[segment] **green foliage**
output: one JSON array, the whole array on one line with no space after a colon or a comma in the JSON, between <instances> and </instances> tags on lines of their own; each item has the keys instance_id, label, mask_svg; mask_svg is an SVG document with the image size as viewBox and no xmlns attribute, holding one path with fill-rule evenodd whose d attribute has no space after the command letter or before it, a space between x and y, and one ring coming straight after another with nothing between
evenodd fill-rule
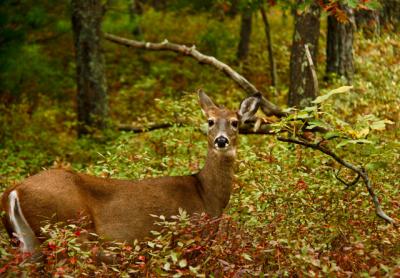
<instances>
[{"instance_id":1,"label":"green foliage","mask_svg":"<svg viewBox=\"0 0 400 278\"><path fill-rule=\"evenodd\" d=\"M319 106L306 107L301 110L288 109L288 111L295 112L282 120L272 125L276 133L289 132L290 136L306 136L306 132L320 128L325 131L322 136L317 136L313 138L314 142L319 144L324 143L325 145L329 142L336 142L336 148L340 148L350 144L372 144L377 143L371 140L367 140L368 136L373 132L386 130L387 124L395 124L391 121L386 119L382 120L371 114L363 115L358 115L355 122L351 124L336 116L333 105L328 102L334 95L346 93L354 87L351 86L343 86L317 97L312 103Z\"/></svg>"},{"instance_id":2,"label":"green foliage","mask_svg":"<svg viewBox=\"0 0 400 278\"><path fill-rule=\"evenodd\" d=\"M64 5L52 5L57 1L23 1L17 4L12 1L4 1L0 8L0 37L3 39L0 47L0 82L2 86L0 89L0 97L18 99L23 95L34 99L38 93L51 94L56 95L60 93L59 84L65 82L65 85L71 85L64 76L64 72L58 60L51 57L43 50L40 44L40 40L47 40L54 36L69 30L69 27L62 16L64 13L58 13L60 9L65 9Z\"/></svg>"},{"instance_id":3,"label":"green foliage","mask_svg":"<svg viewBox=\"0 0 400 278\"><path fill-rule=\"evenodd\" d=\"M236 42L233 35L227 30L224 27L225 24L222 22L217 22L210 26L203 31L199 39L200 45L204 51L205 54L217 57L221 56L222 52L230 46Z\"/></svg>"}]
</instances>

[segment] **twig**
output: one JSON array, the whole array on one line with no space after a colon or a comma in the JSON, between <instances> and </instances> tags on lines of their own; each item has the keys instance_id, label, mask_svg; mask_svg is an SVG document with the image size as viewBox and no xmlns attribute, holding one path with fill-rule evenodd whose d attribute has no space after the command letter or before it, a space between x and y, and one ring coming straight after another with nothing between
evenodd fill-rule
<instances>
[{"instance_id":1,"label":"twig","mask_svg":"<svg viewBox=\"0 0 400 278\"><path fill-rule=\"evenodd\" d=\"M358 183L359 180L361 176L358 173L357 175L353 181L349 182L344 181L342 178L341 179L339 175L341 168L341 166L338 171L333 174L335 174L335 178L341 182L346 186L346 190L347 189L353 186Z\"/></svg>"},{"instance_id":2,"label":"twig","mask_svg":"<svg viewBox=\"0 0 400 278\"><path fill-rule=\"evenodd\" d=\"M183 45L171 43L166 40L160 43L143 42L124 38L110 34L104 33L104 38L115 43L129 47L157 51L170 51L189 56L201 63L210 65L220 70L234 81L249 94L254 94L260 92L257 88L241 75L226 64L218 60L214 57L205 55L198 51L194 46L190 47ZM264 96L261 101L261 110L268 116L272 116L283 117L287 115L287 113L283 112L278 106L269 101Z\"/></svg>"},{"instance_id":3,"label":"twig","mask_svg":"<svg viewBox=\"0 0 400 278\"><path fill-rule=\"evenodd\" d=\"M395 220L388 216L382 209L378 199L372 187L371 181L369 178L367 173L365 169L361 167L358 167L344 160L330 150L320 144L316 144L297 139L291 138L278 137L277 139L280 141L292 143L301 145L315 149L320 151L326 154L331 157L340 164L353 171L359 175L362 178L374 204L376 213L379 217L392 224L396 226Z\"/></svg>"},{"instance_id":4,"label":"twig","mask_svg":"<svg viewBox=\"0 0 400 278\"><path fill-rule=\"evenodd\" d=\"M315 68L310 51L307 43L303 46L305 47L305 51L308 61L311 74L313 79L314 90L318 96L319 92L319 89L318 80Z\"/></svg>"}]
</instances>

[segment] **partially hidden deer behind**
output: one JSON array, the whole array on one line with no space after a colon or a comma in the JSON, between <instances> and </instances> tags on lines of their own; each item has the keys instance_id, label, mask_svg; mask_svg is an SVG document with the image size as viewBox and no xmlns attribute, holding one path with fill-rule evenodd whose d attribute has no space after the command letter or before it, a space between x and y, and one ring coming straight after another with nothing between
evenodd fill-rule
<instances>
[{"instance_id":1,"label":"partially hidden deer behind","mask_svg":"<svg viewBox=\"0 0 400 278\"><path fill-rule=\"evenodd\" d=\"M136 239L142 239L150 234L150 230L157 230L152 215L163 215L167 217L178 214L179 207L185 210L190 214L204 212L212 216L220 216L227 205L230 197L233 177L233 169L236 153L239 124L255 114L259 106L260 96L254 95L243 100L237 112L217 107L207 95L201 91L199 97L201 107L208 120L208 152L205 164L199 173L187 176L171 176L133 181L103 178L62 170L47 170L26 179L21 183L6 190L2 198L2 206L4 211L3 222L10 236L15 236L19 240L21 251L33 253L44 239L41 236L40 228L44 221L51 219L55 222L63 222L76 218L78 214L83 212L89 219L91 223L89 230L108 240L130 241Z\"/></svg>"}]
</instances>

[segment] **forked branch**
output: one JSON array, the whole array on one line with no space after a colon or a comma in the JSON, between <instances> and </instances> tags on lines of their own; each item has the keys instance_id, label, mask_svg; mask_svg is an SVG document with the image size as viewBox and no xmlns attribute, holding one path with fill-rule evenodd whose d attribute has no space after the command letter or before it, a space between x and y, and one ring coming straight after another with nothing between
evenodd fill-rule
<instances>
[{"instance_id":1,"label":"forked branch","mask_svg":"<svg viewBox=\"0 0 400 278\"><path fill-rule=\"evenodd\" d=\"M342 179L339 175L341 168L339 168L339 169L335 174L336 179L343 183L346 187L346 189L347 189L353 186L358 183L359 180L361 176L358 173L357 175L354 179L353 181L348 182Z\"/></svg>"},{"instance_id":2,"label":"forked branch","mask_svg":"<svg viewBox=\"0 0 400 278\"><path fill-rule=\"evenodd\" d=\"M129 47L140 49L143 49L155 51L170 51L185 55L193 58L199 62L205 64L210 65L216 68L233 80L250 95L257 93L259 90L245 78L226 64L218 60L214 57L205 55L198 51L194 46L190 47L183 45L168 42L168 40L164 40L163 42L159 43L143 42L124 38L110 34L104 33L104 38L115 43ZM287 115L287 113L283 112L281 108L269 101L263 96L260 107L267 116L272 116L283 117Z\"/></svg>"},{"instance_id":3,"label":"forked branch","mask_svg":"<svg viewBox=\"0 0 400 278\"><path fill-rule=\"evenodd\" d=\"M326 147L318 143L313 143L298 139L292 138L278 137L277 139L280 141L292 143L300 145L321 151L332 158L340 164L349 169L355 172L358 176L362 178L372 200L374 204L376 213L379 217L383 219L389 223L396 225L395 220L388 216L382 209L379 201L372 187L372 183L368 176L366 170L362 167L358 167L346 161L341 158L336 154ZM349 184L356 183L359 178L357 177L354 181Z\"/></svg>"}]
</instances>

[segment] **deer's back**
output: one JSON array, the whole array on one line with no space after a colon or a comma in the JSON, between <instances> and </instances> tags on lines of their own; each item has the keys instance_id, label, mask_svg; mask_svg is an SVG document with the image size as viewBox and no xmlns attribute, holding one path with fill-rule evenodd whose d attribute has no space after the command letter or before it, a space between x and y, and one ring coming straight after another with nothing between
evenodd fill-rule
<instances>
[{"instance_id":1,"label":"deer's back","mask_svg":"<svg viewBox=\"0 0 400 278\"><path fill-rule=\"evenodd\" d=\"M206 211L200 195L201 188L200 183L195 176L171 177L166 177L133 181L98 178L83 174L78 174L63 170L48 170L28 178L20 184L8 190L5 195L13 190L17 190L24 216L36 234L40 235L40 227L46 219L55 222L60 221L64 222L70 219L75 219L82 213L88 216L92 223L91 230L108 239L126 240L139 239L148 235L151 230L158 229L152 224L156 220L149 214L169 216L177 214L180 207L191 213Z\"/></svg>"}]
</instances>

